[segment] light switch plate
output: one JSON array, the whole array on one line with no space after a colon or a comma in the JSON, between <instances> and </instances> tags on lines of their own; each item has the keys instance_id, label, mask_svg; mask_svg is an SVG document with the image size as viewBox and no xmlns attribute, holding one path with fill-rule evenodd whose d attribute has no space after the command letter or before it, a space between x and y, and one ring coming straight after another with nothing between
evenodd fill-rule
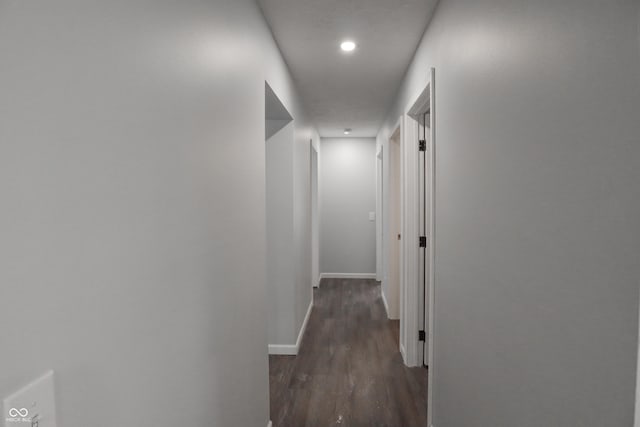
<instances>
[{"instance_id":1,"label":"light switch plate","mask_svg":"<svg viewBox=\"0 0 640 427\"><path fill-rule=\"evenodd\" d=\"M369 212L369 221L375 221L375 216L376 216L375 212Z\"/></svg>"},{"instance_id":2,"label":"light switch plate","mask_svg":"<svg viewBox=\"0 0 640 427\"><path fill-rule=\"evenodd\" d=\"M5 427L56 427L56 417L54 395L54 374L52 370L41 377L10 396L4 399L4 409Z\"/></svg>"}]
</instances>

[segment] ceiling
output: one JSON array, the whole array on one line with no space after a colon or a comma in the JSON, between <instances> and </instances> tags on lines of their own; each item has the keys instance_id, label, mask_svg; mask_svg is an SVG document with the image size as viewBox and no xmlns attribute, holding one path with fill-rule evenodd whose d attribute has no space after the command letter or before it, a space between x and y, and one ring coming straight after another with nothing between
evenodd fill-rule
<instances>
[{"instance_id":1,"label":"ceiling","mask_svg":"<svg viewBox=\"0 0 640 427\"><path fill-rule=\"evenodd\" d=\"M297 85L305 105L322 137L343 136L344 128L353 128L351 137L370 137L375 136L397 91L430 18L437 0L258 0ZM344 39L352 39L358 46L354 52L348 54L341 51L339 45Z\"/></svg>"}]
</instances>

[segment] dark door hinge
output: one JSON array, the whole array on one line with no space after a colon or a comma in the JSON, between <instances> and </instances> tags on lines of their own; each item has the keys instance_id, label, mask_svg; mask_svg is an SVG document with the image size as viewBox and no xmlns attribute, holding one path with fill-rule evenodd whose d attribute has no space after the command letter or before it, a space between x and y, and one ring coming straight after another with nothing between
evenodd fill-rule
<instances>
[{"instance_id":1,"label":"dark door hinge","mask_svg":"<svg viewBox=\"0 0 640 427\"><path fill-rule=\"evenodd\" d=\"M419 151L421 152L426 151L426 141L424 140L419 140Z\"/></svg>"},{"instance_id":2,"label":"dark door hinge","mask_svg":"<svg viewBox=\"0 0 640 427\"><path fill-rule=\"evenodd\" d=\"M426 334L424 330L420 330L419 333L419 341L424 342L426 341Z\"/></svg>"},{"instance_id":3,"label":"dark door hinge","mask_svg":"<svg viewBox=\"0 0 640 427\"><path fill-rule=\"evenodd\" d=\"M427 244L427 240L426 236L420 236L419 239L419 247L424 248L426 248Z\"/></svg>"}]
</instances>

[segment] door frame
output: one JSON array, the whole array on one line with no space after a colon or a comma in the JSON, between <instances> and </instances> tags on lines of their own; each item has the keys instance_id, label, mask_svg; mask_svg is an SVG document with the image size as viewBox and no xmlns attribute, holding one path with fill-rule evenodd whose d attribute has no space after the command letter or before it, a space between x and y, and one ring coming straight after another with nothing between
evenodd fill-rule
<instances>
[{"instance_id":1,"label":"door frame","mask_svg":"<svg viewBox=\"0 0 640 427\"><path fill-rule=\"evenodd\" d=\"M398 294L394 300L387 301L388 293L390 286L389 280L391 256L390 214L391 207L390 194L390 175L392 171L390 146L392 138L397 134L397 141L399 149L396 167L399 169L400 179L400 185L397 202L399 203L399 233L404 236L405 232L404 224L405 218L405 187L403 138L404 132L404 118L400 116L391 131L380 136L377 155L377 180L378 184L377 201L377 241L380 257L377 269L377 277L382 283L382 298L389 318L400 319L400 332L399 349L405 361L403 318L403 297L405 265L404 260L404 237L401 238L398 263L399 277L399 284Z\"/></svg>"},{"instance_id":2,"label":"door frame","mask_svg":"<svg viewBox=\"0 0 640 427\"><path fill-rule=\"evenodd\" d=\"M410 367L422 366L420 347L421 343L418 338L423 322L420 318L420 292L419 281L420 271L419 257L420 253L419 242L419 182L418 178L419 166L417 126L414 126L415 120L408 114L413 103L405 109L401 119L404 131L402 137L402 161L404 165L402 175L403 210L402 214L403 224L403 230L402 249L403 253L401 297L402 304L401 317L401 349L403 353L405 364Z\"/></svg>"},{"instance_id":3,"label":"door frame","mask_svg":"<svg viewBox=\"0 0 640 427\"><path fill-rule=\"evenodd\" d=\"M384 236L383 223L384 219L383 214L384 187L383 183L384 179L384 150L382 146L380 146L376 155L376 281L382 282L384 279L384 265L385 259L383 251L384 245Z\"/></svg>"},{"instance_id":4,"label":"door frame","mask_svg":"<svg viewBox=\"0 0 640 427\"><path fill-rule=\"evenodd\" d=\"M429 371L427 396L428 400L428 427L433 423L434 378L437 377L435 355L435 333L436 277L435 273L436 241L436 146L435 69L430 68L427 78L427 84L405 108L401 120L403 121L404 179L403 192L406 197L403 203L404 211L403 215L404 225L404 262L403 283L405 308L401 315L407 338L405 342L405 365L410 366L423 366L423 360L418 333L426 322L426 338L428 342L428 367ZM419 182L418 129L416 117L428 107L430 124L426 160L429 166L429 198L430 222L426 225L429 254L427 261L429 271L424 299L420 302L421 289L422 285L419 281L420 273L420 250L418 242L420 229ZM427 308L423 317L421 306Z\"/></svg>"},{"instance_id":5,"label":"door frame","mask_svg":"<svg viewBox=\"0 0 640 427\"><path fill-rule=\"evenodd\" d=\"M319 196L319 155L318 151L314 145L313 138L310 141L310 184L311 188L310 192L311 196L311 255L312 259L311 272L311 281L312 287L319 287L320 283L319 256Z\"/></svg>"},{"instance_id":6,"label":"door frame","mask_svg":"<svg viewBox=\"0 0 640 427\"><path fill-rule=\"evenodd\" d=\"M404 305L403 299L404 279L404 208L404 189L403 126L403 122L399 120L387 141L387 172L385 232L385 241L387 245L387 262L385 268L386 289L391 292L388 296L392 309L386 308L390 319L402 319L401 313ZM397 274L397 289L391 289L391 273ZM399 239L397 252L391 250ZM391 269L392 259L396 266L395 270ZM400 351L403 352L402 340L400 340ZM402 335L402 324L400 324L400 334ZM391 230L392 225L396 226L395 230Z\"/></svg>"}]
</instances>

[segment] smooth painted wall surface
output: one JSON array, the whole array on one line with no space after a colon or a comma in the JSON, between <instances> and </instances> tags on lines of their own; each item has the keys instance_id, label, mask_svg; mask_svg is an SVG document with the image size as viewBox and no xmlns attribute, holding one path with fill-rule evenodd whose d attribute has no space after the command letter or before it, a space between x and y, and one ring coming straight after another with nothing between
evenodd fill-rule
<instances>
[{"instance_id":1,"label":"smooth painted wall surface","mask_svg":"<svg viewBox=\"0 0 640 427\"><path fill-rule=\"evenodd\" d=\"M376 212L376 143L374 138L321 138L322 159L320 169L320 211L320 273L359 274L376 274L376 255L375 222L369 220L369 212Z\"/></svg>"},{"instance_id":2,"label":"smooth painted wall surface","mask_svg":"<svg viewBox=\"0 0 640 427\"><path fill-rule=\"evenodd\" d=\"M271 136L266 142L267 232L267 278L269 298L269 321L268 344L276 346L296 346L306 314L312 301L312 232L311 215L312 211L311 198L311 147L319 144L319 138L314 131L309 139L308 133L299 131L294 120ZM276 128L267 119L266 128Z\"/></svg>"},{"instance_id":3,"label":"smooth painted wall surface","mask_svg":"<svg viewBox=\"0 0 640 427\"><path fill-rule=\"evenodd\" d=\"M385 212L388 216L383 216L382 220L387 233L384 238L388 243L388 252L385 257L386 267L386 273L382 282L382 291L388 304L388 318L393 319L400 319L400 293L402 274L401 252L402 234L402 178L401 174L402 150L399 133L396 138L391 140L387 154L388 160L388 184L386 188L386 201Z\"/></svg>"},{"instance_id":4,"label":"smooth painted wall surface","mask_svg":"<svg viewBox=\"0 0 640 427\"><path fill-rule=\"evenodd\" d=\"M318 286L320 279L319 254L319 181L319 155L314 146L311 150L311 196L312 234L312 259L311 280L312 286Z\"/></svg>"},{"instance_id":5,"label":"smooth painted wall surface","mask_svg":"<svg viewBox=\"0 0 640 427\"><path fill-rule=\"evenodd\" d=\"M290 342L295 335L294 308L294 259L293 214L293 162L294 122L290 123L266 140L266 191L267 210L266 214L267 222L267 281L269 321L268 326L268 344L280 344Z\"/></svg>"},{"instance_id":6,"label":"smooth painted wall surface","mask_svg":"<svg viewBox=\"0 0 640 427\"><path fill-rule=\"evenodd\" d=\"M68 427L172 426L188 424L196 426L266 426L268 419L268 387L265 228L265 136L264 83L267 79L296 120L296 134L307 143L314 133L303 114L291 78L256 4L252 0L110 1L59 0L55 2L10 0L0 3L0 195L0 325L0 397L5 397L50 368L55 369L58 424Z\"/></svg>"},{"instance_id":7,"label":"smooth painted wall surface","mask_svg":"<svg viewBox=\"0 0 640 427\"><path fill-rule=\"evenodd\" d=\"M378 223L377 248L379 252L379 262L377 274L378 278L381 282L381 292L387 304L387 315L392 319L399 319L401 315L400 299L402 275L399 280L392 280L393 277L399 278L397 268L401 268L398 251L394 256L394 246L399 252L402 241L398 242L396 235L400 234L402 238L401 222L399 225L400 229L395 230L392 226L394 215L398 215L397 209L401 209L401 194L396 191L395 198L393 188L402 187L401 164L402 151L401 144L402 135L399 122L397 126L386 133L386 140L380 134L376 139L377 153L381 154L379 163L380 171L377 177L381 190L378 195L380 199L377 206ZM404 347L404 322L401 322L400 345ZM394 183L394 171L401 176L396 177L399 181ZM391 142L392 135L396 142L392 147ZM397 264L395 273L392 263Z\"/></svg>"},{"instance_id":8,"label":"smooth painted wall surface","mask_svg":"<svg viewBox=\"0 0 640 427\"><path fill-rule=\"evenodd\" d=\"M436 68L436 198L434 427L633 426L640 268L640 66L637 1L562 0L542 3L522 0L441 0L379 137L379 143L387 139L397 119L427 85L430 67Z\"/></svg>"},{"instance_id":9,"label":"smooth painted wall surface","mask_svg":"<svg viewBox=\"0 0 640 427\"><path fill-rule=\"evenodd\" d=\"M313 299L311 274L312 268L311 241L312 243L311 226L311 142L317 146L319 138L315 131L311 136L306 133L297 133L293 153L293 197L294 203L293 218L294 254L293 261L295 277L293 295L294 299L295 331L291 343L295 344L302 328L305 316Z\"/></svg>"}]
</instances>

